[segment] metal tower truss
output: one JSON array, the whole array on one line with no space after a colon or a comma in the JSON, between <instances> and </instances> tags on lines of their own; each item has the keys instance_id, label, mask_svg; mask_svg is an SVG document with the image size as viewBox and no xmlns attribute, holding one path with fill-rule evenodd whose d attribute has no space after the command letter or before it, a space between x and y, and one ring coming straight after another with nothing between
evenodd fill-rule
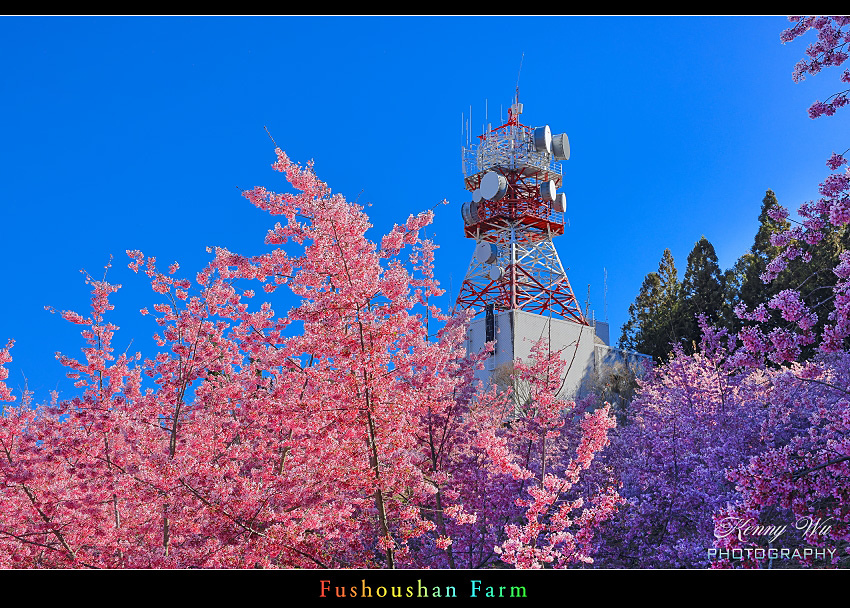
<instances>
[{"instance_id":1,"label":"metal tower truss","mask_svg":"<svg viewBox=\"0 0 850 608\"><path fill-rule=\"evenodd\" d=\"M463 204L464 236L476 240L476 248L457 300L457 306L475 310L477 315L489 305L498 310L522 310L536 314L550 313L584 325L588 324L574 295L552 239L564 233L564 212L566 208L566 194L555 192L563 183L560 161L569 159L569 144L566 134L551 135L548 125L535 128L519 124L518 117L523 105L517 103L510 109L508 122L479 136L477 146L462 150L465 188L472 193L472 201Z\"/></svg>"},{"instance_id":2,"label":"metal tower truss","mask_svg":"<svg viewBox=\"0 0 850 608\"><path fill-rule=\"evenodd\" d=\"M493 231L502 230L504 221L510 221L516 218L521 218L525 228L516 225L517 232L529 232L519 238L534 239L550 238L564 233L564 212L554 210L549 203L540 199L540 184L550 180L554 183L556 188L562 184L562 176L549 170L527 167L520 171L509 171L497 166L488 171L483 171L465 179L466 187L472 191L480 191L481 182L487 173L495 173L504 177L509 195L497 200L480 199L474 208L477 213L476 221L465 226L465 237L478 239L480 235Z\"/></svg>"},{"instance_id":3,"label":"metal tower truss","mask_svg":"<svg viewBox=\"0 0 850 608\"><path fill-rule=\"evenodd\" d=\"M489 237L496 237L494 244L499 251L490 264L480 253L483 249L479 245L489 241L480 240L469 266L457 302L461 308L483 309L487 304L494 303L497 310L519 310L539 314L550 312L563 318L587 325L550 235L533 241L526 238L528 228L518 221L504 221L502 230L490 232Z\"/></svg>"}]
</instances>

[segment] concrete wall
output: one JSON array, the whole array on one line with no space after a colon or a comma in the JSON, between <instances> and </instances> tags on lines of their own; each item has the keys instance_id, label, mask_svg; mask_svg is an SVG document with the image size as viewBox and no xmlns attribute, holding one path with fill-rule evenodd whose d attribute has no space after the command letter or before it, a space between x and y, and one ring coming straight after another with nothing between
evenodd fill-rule
<instances>
[{"instance_id":1,"label":"concrete wall","mask_svg":"<svg viewBox=\"0 0 850 608\"><path fill-rule=\"evenodd\" d=\"M598 322L595 327L518 310L497 312L494 317L496 345L495 353L485 363L485 370L477 372L477 376L487 385L493 372L500 366L511 363L516 359L529 360L532 346L539 338L547 338L551 351L559 351L567 366L566 378L559 396L565 399L574 399L582 397L588 392L595 371L606 365L622 362L636 365L638 361L647 360L646 356L609 347L596 332L597 328L608 339L608 325ZM485 342L485 317L479 317L470 324L467 342L467 352L481 352Z\"/></svg>"}]
</instances>

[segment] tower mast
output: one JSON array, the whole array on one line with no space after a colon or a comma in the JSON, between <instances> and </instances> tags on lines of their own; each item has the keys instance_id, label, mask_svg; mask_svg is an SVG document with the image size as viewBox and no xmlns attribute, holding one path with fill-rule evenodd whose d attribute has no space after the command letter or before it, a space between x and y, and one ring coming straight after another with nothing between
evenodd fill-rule
<instances>
[{"instance_id":1,"label":"tower mast","mask_svg":"<svg viewBox=\"0 0 850 608\"><path fill-rule=\"evenodd\" d=\"M489 307L495 311L520 310L536 314L551 314L584 325L588 324L575 297L552 239L564 233L565 193L556 191L563 185L561 162L569 159L569 142L565 133L552 135L549 126L533 127L522 124L519 119L522 110L517 83L515 100L508 112L508 122L494 129L488 128L469 149L463 148L464 186L472 195L472 200L463 204L464 236L476 241L475 250L457 299L457 307L471 309L477 314Z\"/></svg>"}]
</instances>

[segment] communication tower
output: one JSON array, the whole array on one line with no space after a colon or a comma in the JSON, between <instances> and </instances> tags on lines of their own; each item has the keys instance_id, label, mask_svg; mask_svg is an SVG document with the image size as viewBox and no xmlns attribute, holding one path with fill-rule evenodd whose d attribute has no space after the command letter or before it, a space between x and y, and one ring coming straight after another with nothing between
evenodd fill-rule
<instances>
[{"instance_id":1,"label":"communication tower","mask_svg":"<svg viewBox=\"0 0 850 608\"><path fill-rule=\"evenodd\" d=\"M566 133L553 134L548 125L532 127L519 122L523 108L517 94L506 123L494 128L488 126L475 142L462 148L464 183L472 198L461 206L464 236L475 241L473 254L455 305L474 312L467 339L467 348L478 353L486 342L495 341L495 350L478 376L490 377L499 366L510 366L515 359L528 359L533 344L541 338L547 338L551 352L557 351L568 365L560 395L568 399L580 396L606 366L616 361L632 362L643 355L619 351L608 346L608 322L589 321L579 305L553 242L554 238L564 234L567 203L563 187L562 163L570 158L570 145Z\"/></svg>"},{"instance_id":2,"label":"communication tower","mask_svg":"<svg viewBox=\"0 0 850 608\"><path fill-rule=\"evenodd\" d=\"M564 184L561 162L570 159L569 141L565 133L553 135L548 125L532 127L519 123L522 106L517 100L508 111L508 121L499 127L487 129L475 145L462 149L465 188L472 193L472 200L464 203L461 210L465 236L476 241L474 252L457 300L457 307L475 310L476 314L491 307L494 311L519 310L537 314L551 314L584 325L588 324L577 301L552 240L564 232L564 214L567 205L565 193L557 191Z\"/></svg>"}]
</instances>

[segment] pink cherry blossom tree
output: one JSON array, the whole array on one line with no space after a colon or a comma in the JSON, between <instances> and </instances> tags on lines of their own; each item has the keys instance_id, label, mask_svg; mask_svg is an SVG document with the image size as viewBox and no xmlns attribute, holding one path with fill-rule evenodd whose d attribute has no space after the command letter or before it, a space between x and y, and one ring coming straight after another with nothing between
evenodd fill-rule
<instances>
[{"instance_id":1,"label":"pink cherry blossom tree","mask_svg":"<svg viewBox=\"0 0 850 608\"><path fill-rule=\"evenodd\" d=\"M848 392L850 385L850 361L846 352L826 356L816 362L790 365L774 373L771 379L772 390L767 400L769 424L765 426L763 437L767 449L728 472L727 478L735 484L738 497L715 514L717 548L723 550L713 565L717 567L754 567L847 566L850 543L850 456ZM781 530L781 533L766 533L762 530Z\"/></svg>"},{"instance_id":2,"label":"pink cherry blossom tree","mask_svg":"<svg viewBox=\"0 0 850 608\"><path fill-rule=\"evenodd\" d=\"M808 291L826 289L834 307L821 334L815 332L816 312L804 304L799 289L787 289L754 311L738 310L739 317L754 323L741 331L736 361L755 371L770 366L770 397L765 399L768 414L766 426L762 429L763 452L729 471L728 479L734 483L739 496L715 514L717 549L742 551L745 557L717 559L715 567L794 565L846 565L848 561L848 506L850 449L847 442L848 405L847 340L850 330L850 256L845 246L834 269L835 283L804 286ZM797 213L802 220L772 239L775 244L784 248L762 277L765 282L775 279L791 260L812 261L811 251L829 231L845 234L850 217L847 211L850 185L844 154L833 153L826 163L833 172L819 185L820 199L802 204ZM814 30L818 39L806 48L807 57L798 63L792 76L796 82L825 68L841 66L847 59L850 19L844 17L811 16L789 18L794 25L781 34L783 44ZM777 552L779 539L753 533L761 528L788 525L793 532L782 539L784 550L818 547L822 554L810 553L794 559ZM846 89L808 108L810 117L830 116L847 103ZM821 355L803 365L795 362L802 346L815 344ZM781 319L785 326L767 333L759 326L771 315ZM775 209L775 217L789 217L787 209ZM841 76L842 82L850 82L850 73L845 69Z\"/></svg>"},{"instance_id":3,"label":"pink cherry blossom tree","mask_svg":"<svg viewBox=\"0 0 850 608\"><path fill-rule=\"evenodd\" d=\"M702 321L704 336L700 349L690 356L677 347L666 364L656 366L640 379L636 398L630 403L626 422L613 432L611 448L602 455L601 464L612 469L623 486L621 492L625 503L600 532L597 544L598 564L604 567L655 568L696 568L709 566L707 549L713 546L714 536L713 513L738 496L732 483L725 478L726 469L739 465L760 451L759 433L766 415L762 404L765 393L764 372L742 371L729 363L729 347L735 344L723 331L717 333Z\"/></svg>"},{"instance_id":4,"label":"pink cherry blossom tree","mask_svg":"<svg viewBox=\"0 0 850 608\"><path fill-rule=\"evenodd\" d=\"M579 483L597 456L609 445L608 432L617 425L609 404L584 412L576 403L558 397L568 365L559 351L551 351L546 340L542 339L532 346L529 361L514 361L514 381L524 389L507 394L508 402L500 401L500 408L489 407L489 411L504 411L504 405L510 406L511 416L498 418L503 422L499 430L494 424L486 425L490 433L482 433L479 440L495 472L506 478L504 485L513 489L511 496L514 505L503 505L499 511L511 517L504 528L508 538L500 538L494 549L503 561L520 568L564 567L575 564L592 563L593 541L600 527L617 509L621 501L615 479L607 478L595 485Z\"/></svg>"},{"instance_id":5,"label":"pink cherry blossom tree","mask_svg":"<svg viewBox=\"0 0 850 608\"><path fill-rule=\"evenodd\" d=\"M82 328L83 356L56 355L81 392L79 396L34 407L26 394L21 405L4 409L0 431L0 566L22 568L243 568L460 567L493 563L499 546L504 560L517 566L562 565L586 559L593 530L616 507L616 494L607 490L590 497L587 507L577 495L560 502L604 443L613 421L604 407L584 419L572 457L563 459L556 442L570 404L553 399L553 359L541 356L521 371L537 388L519 416L503 409L511 395L477 391L472 372L486 354L466 356L463 346L468 316L449 317L431 303L442 292L433 276L435 244L422 235L433 213L411 216L376 243L367 238L368 216L278 149L274 168L284 174L296 193L274 193L258 187L244 194L248 201L282 219L266 235L267 253L246 257L219 247L193 281L180 277L177 263L161 272L154 257L128 250L130 270L146 275L160 302L140 312L156 322L156 355L114 353L110 297L120 286L88 277L93 304L89 317L66 310L60 316ZM253 297L287 291L296 304L282 315L268 301L251 308ZM0 400L15 400L4 381L12 342L0 351Z\"/></svg>"},{"instance_id":6,"label":"pink cherry blossom tree","mask_svg":"<svg viewBox=\"0 0 850 608\"><path fill-rule=\"evenodd\" d=\"M816 31L816 40L806 48L806 58L800 60L794 68L792 76L795 83L805 79L806 75L815 75L825 68L841 66L848 59L848 41L850 41L850 31L846 29L850 22L848 16L793 16L788 19L793 25L782 32L780 38L783 44L794 40L812 30ZM838 108L847 104L847 95L849 88L831 95L825 102L815 101L809 109L809 114L813 119L823 115L832 116ZM850 71L845 69L840 76L841 83L850 83Z\"/></svg>"}]
</instances>

